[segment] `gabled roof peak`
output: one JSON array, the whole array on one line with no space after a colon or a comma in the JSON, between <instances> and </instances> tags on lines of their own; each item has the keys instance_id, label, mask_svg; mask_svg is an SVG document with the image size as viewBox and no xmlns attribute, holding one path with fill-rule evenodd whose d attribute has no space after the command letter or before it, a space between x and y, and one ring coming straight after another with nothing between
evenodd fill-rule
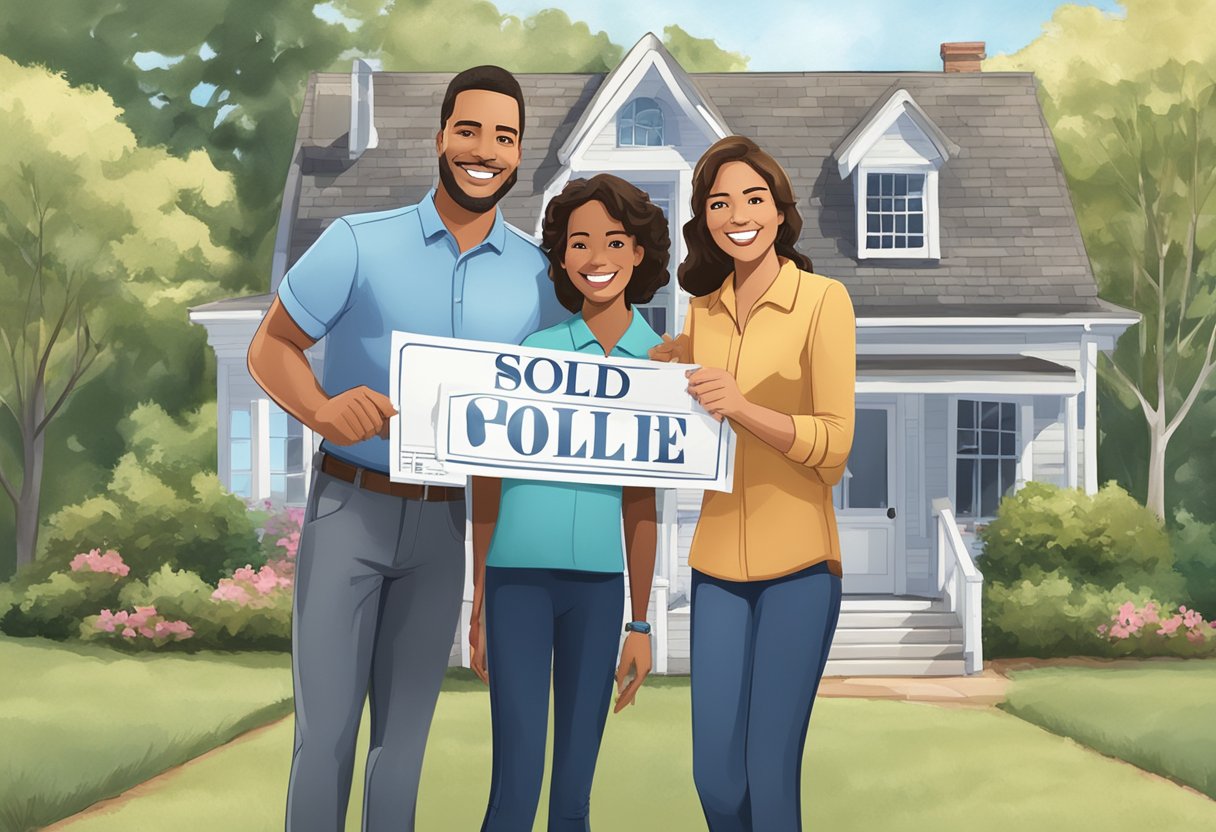
<instances>
[{"instance_id":1,"label":"gabled roof peak","mask_svg":"<svg viewBox=\"0 0 1216 832\"><path fill-rule=\"evenodd\" d=\"M844 179L848 177L884 133L902 116L907 115L926 138L932 143L943 163L960 151L959 146L949 139L933 120L927 115L900 81L890 86L852 130L836 147L833 154L838 163L840 177Z\"/></svg>"}]
</instances>

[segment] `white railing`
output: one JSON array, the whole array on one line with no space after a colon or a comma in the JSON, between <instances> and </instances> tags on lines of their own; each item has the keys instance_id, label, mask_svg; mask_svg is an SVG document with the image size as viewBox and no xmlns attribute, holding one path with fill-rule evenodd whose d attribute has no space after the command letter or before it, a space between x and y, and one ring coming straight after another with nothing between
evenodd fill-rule
<instances>
[{"instance_id":1,"label":"white railing","mask_svg":"<svg viewBox=\"0 0 1216 832\"><path fill-rule=\"evenodd\" d=\"M965 672L971 674L981 672L983 665L982 638L982 602L983 576L976 566L959 530L949 498L933 499L933 512L936 520L938 591L946 599L949 611L956 613L963 627Z\"/></svg>"}]
</instances>

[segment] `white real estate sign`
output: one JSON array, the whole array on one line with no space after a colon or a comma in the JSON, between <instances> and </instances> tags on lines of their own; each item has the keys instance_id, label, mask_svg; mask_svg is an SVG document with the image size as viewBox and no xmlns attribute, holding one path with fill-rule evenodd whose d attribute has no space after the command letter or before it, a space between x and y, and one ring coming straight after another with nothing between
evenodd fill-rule
<instances>
[{"instance_id":1,"label":"white real estate sign","mask_svg":"<svg viewBox=\"0 0 1216 832\"><path fill-rule=\"evenodd\" d=\"M390 423L392 478L398 481L463 484L466 474L613 485L730 491L733 479L734 436L727 421L717 422L686 393L688 366L394 332L390 371L390 396L399 413Z\"/></svg>"}]
</instances>

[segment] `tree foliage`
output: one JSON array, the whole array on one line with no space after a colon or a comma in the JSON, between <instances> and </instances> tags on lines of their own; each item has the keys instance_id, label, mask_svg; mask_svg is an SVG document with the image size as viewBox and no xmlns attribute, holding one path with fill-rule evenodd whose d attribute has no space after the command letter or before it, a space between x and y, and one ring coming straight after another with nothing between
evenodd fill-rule
<instances>
[{"instance_id":1,"label":"tree foliage","mask_svg":"<svg viewBox=\"0 0 1216 832\"><path fill-rule=\"evenodd\" d=\"M44 453L68 451L66 462L114 430L113 426L130 408L133 394L177 389L204 346L186 319L185 306L215 297L223 289L214 277L232 268L232 253L213 241L210 227L181 206L187 202L216 209L233 199L232 181L199 152L179 159L158 148L140 147L110 97L97 90L70 87L65 79L40 68L24 68L0 57L0 408L0 481L18 516L34 507L34 533L24 538L18 553L22 563L32 557L43 476ZM83 392L90 391L92 408L76 408ZM68 435L55 432L66 424L74 426Z\"/></svg>"},{"instance_id":2,"label":"tree foliage","mask_svg":"<svg viewBox=\"0 0 1216 832\"><path fill-rule=\"evenodd\" d=\"M1017 54L988 61L986 69L1032 69L1040 81L1043 103L1067 173L1081 228L1103 298L1141 311L1144 320L1121 339L1112 359L1100 365L1104 385L1127 407L1142 413L1139 430L1148 432L1146 464L1126 466L1129 473L1143 469L1147 483L1129 483L1161 517L1166 515L1166 485L1177 481L1167 475L1170 440L1213 394L1216 369L1216 0L1126 0L1126 17L1111 16L1092 8L1061 6L1041 37ZM1128 447L1115 434L1107 438L1124 453Z\"/></svg>"}]
</instances>

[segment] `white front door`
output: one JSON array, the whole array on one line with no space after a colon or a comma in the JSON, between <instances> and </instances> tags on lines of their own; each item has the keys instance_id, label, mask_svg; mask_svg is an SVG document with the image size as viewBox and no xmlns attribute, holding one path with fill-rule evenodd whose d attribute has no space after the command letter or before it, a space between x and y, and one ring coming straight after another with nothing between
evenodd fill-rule
<instances>
[{"instance_id":1,"label":"white front door","mask_svg":"<svg viewBox=\"0 0 1216 832\"><path fill-rule=\"evenodd\" d=\"M895 594L896 588L897 512L892 500L896 482L896 404L867 404L856 407L855 434L844 479L833 489L842 551L843 592L859 594Z\"/></svg>"}]
</instances>

